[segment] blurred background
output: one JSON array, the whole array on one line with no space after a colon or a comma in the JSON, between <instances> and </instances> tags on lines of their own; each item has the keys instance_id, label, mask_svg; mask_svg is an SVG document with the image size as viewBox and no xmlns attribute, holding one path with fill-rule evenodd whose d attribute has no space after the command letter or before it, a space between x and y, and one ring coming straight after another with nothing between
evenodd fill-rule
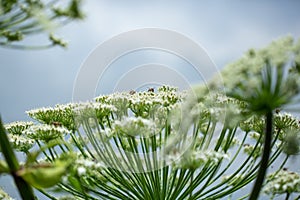
<instances>
[{"instance_id":1,"label":"blurred background","mask_svg":"<svg viewBox=\"0 0 300 200\"><path fill-rule=\"evenodd\" d=\"M120 33L140 28L153 27L174 30L187 36L203 47L218 69L222 69L227 64L237 59L246 51L251 48L259 48L265 46L273 40L283 36L290 35L297 39L300 35L300 1L295 0L285 1L257 1L215 1L199 1L195 0L185 1L157 1L136 1L85 0L83 6L86 16L85 20L71 23L55 32L70 42L67 49L56 47L50 49L37 51L29 50L16 50L5 48L0 48L0 111L2 119L5 123L20 120L29 120L24 111L45 106L53 106L59 103L67 103L72 101L73 86L81 65L88 56L99 44ZM154 53L145 53L141 55L137 53L116 64L108 77L118 73L120 67L136 60L143 61L146 56L148 61L152 58L157 62L167 62L169 55L159 54L160 60L155 60L158 56ZM36 35L26 42L32 44L39 43L44 39L45 35ZM11 182L4 182L1 176L0 185L6 189L10 188L10 193L15 197ZM197 78L191 73L186 75L192 82L197 83ZM179 68L183 65L178 58L174 58ZM100 87L107 87L107 94L111 91L109 84Z\"/></svg>"}]
</instances>

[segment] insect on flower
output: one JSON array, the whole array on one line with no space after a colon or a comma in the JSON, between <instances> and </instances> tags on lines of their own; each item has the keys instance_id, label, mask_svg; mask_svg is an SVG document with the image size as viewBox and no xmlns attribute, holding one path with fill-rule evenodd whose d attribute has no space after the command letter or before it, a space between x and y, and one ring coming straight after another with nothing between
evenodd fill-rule
<instances>
[{"instance_id":1,"label":"insect on flower","mask_svg":"<svg viewBox=\"0 0 300 200\"><path fill-rule=\"evenodd\" d=\"M129 93L131 95L133 95L137 92L134 90L130 90Z\"/></svg>"},{"instance_id":2,"label":"insect on flower","mask_svg":"<svg viewBox=\"0 0 300 200\"><path fill-rule=\"evenodd\" d=\"M55 127L59 127L63 125L59 122L55 121L54 121L50 123L52 124L50 125L54 125Z\"/></svg>"},{"instance_id":3,"label":"insect on flower","mask_svg":"<svg viewBox=\"0 0 300 200\"><path fill-rule=\"evenodd\" d=\"M154 88L152 87L147 90L149 92L154 92Z\"/></svg>"}]
</instances>

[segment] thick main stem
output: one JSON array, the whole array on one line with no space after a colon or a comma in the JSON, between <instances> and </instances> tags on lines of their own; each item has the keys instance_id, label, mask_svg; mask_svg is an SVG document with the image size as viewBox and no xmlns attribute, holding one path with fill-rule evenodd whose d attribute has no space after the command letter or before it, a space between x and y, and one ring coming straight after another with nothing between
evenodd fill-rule
<instances>
[{"instance_id":1,"label":"thick main stem","mask_svg":"<svg viewBox=\"0 0 300 200\"><path fill-rule=\"evenodd\" d=\"M290 196L290 193L287 193L286 196L285 200L288 200Z\"/></svg>"},{"instance_id":2,"label":"thick main stem","mask_svg":"<svg viewBox=\"0 0 300 200\"><path fill-rule=\"evenodd\" d=\"M18 189L20 195L23 200L34 200L36 199L33 193L32 187L21 177L20 177L14 173L12 175L15 183Z\"/></svg>"},{"instance_id":3,"label":"thick main stem","mask_svg":"<svg viewBox=\"0 0 300 200\"><path fill-rule=\"evenodd\" d=\"M272 114L272 111L270 111L266 113L266 131L264 141L263 153L260 166L256 180L251 193L250 196L249 200L257 200L259 196L266 174L268 166L269 159L271 150L272 136L273 112Z\"/></svg>"},{"instance_id":4,"label":"thick main stem","mask_svg":"<svg viewBox=\"0 0 300 200\"><path fill-rule=\"evenodd\" d=\"M7 137L5 129L0 118L0 145L3 155L10 170L10 173L13 177L15 183L19 191L19 193L23 200L34 200L35 198L33 191L31 187L28 183L24 181L22 177L19 177L16 173L18 169L19 171L19 164Z\"/></svg>"}]
</instances>

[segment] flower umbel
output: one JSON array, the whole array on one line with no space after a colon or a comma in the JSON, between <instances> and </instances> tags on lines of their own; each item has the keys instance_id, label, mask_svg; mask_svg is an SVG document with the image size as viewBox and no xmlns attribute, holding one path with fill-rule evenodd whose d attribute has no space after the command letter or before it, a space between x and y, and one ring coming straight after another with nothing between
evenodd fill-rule
<instances>
[{"instance_id":1,"label":"flower umbel","mask_svg":"<svg viewBox=\"0 0 300 200\"><path fill-rule=\"evenodd\" d=\"M47 143L52 140L57 139L62 139L66 133L67 134L71 132L67 129L63 127L58 127L54 125L34 125L29 128L30 129L25 130L24 134L30 138L36 140L40 140L46 143Z\"/></svg>"},{"instance_id":2,"label":"flower umbel","mask_svg":"<svg viewBox=\"0 0 300 200\"><path fill-rule=\"evenodd\" d=\"M267 183L263 190L265 193L275 195L275 194L279 194L290 193L288 194L295 193L300 193L300 176L298 173L290 171L286 169L284 169L277 172L273 173L269 175L267 179Z\"/></svg>"}]
</instances>

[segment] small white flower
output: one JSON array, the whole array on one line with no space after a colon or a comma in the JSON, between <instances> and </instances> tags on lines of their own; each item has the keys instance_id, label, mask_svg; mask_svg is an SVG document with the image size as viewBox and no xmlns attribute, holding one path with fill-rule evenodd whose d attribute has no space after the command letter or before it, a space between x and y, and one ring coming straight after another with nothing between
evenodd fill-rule
<instances>
[{"instance_id":1,"label":"small white flower","mask_svg":"<svg viewBox=\"0 0 300 200\"><path fill-rule=\"evenodd\" d=\"M275 184L274 187L275 189L279 189L280 187L280 185L279 184Z\"/></svg>"},{"instance_id":2,"label":"small white flower","mask_svg":"<svg viewBox=\"0 0 300 200\"><path fill-rule=\"evenodd\" d=\"M86 161L82 164L86 167L89 168L93 167L95 163L94 162L89 160L84 160Z\"/></svg>"},{"instance_id":3,"label":"small white flower","mask_svg":"<svg viewBox=\"0 0 300 200\"><path fill-rule=\"evenodd\" d=\"M77 168L77 174L80 176L82 176L86 174L86 168L85 168L81 166Z\"/></svg>"}]
</instances>

